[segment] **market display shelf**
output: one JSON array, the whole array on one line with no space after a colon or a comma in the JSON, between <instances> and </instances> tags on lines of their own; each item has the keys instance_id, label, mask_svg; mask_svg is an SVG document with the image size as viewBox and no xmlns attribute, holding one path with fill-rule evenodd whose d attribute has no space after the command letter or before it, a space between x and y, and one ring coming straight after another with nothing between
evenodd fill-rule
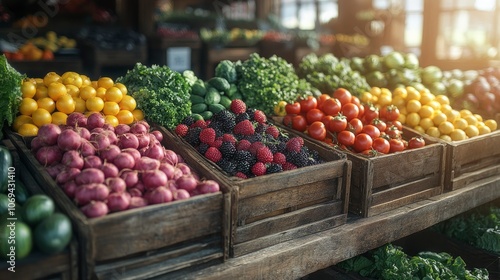
<instances>
[{"instance_id":1,"label":"market display shelf","mask_svg":"<svg viewBox=\"0 0 500 280\"><path fill-rule=\"evenodd\" d=\"M454 216L494 200L500 198L500 174L482 180L478 180L465 187L404 206L375 216L364 218L349 216L348 221L345 225L278 244L238 258L229 259L224 263L183 275L183 279L271 279L297 279L345 260L422 230Z\"/></svg>"}]
</instances>

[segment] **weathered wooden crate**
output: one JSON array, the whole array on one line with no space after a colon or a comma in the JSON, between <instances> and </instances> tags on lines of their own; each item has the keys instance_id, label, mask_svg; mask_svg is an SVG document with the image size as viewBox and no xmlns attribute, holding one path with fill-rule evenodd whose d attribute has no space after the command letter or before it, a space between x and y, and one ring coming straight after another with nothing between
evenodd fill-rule
<instances>
[{"instance_id":1,"label":"weathered wooden crate","mask_svg":"<svg viewBox=\"0 0 500 280\"><path fill-rule=\"evenodd\" d=\"M414 255L421 251L446 252L455 257L460 256L464 261L468 269L479 268L487 268L490 278L491 279L500 279L500 254L480 249L460 241L450 238L443 234L429 229L427 229L393 242L394 244L402 247L407 254Z\"/></svg>"},{"instance_id":2,"label":"weathered wooden crate","mask_svg":"<svg viewBox=\"0 0 500 280\"><path fill-rule=\"evenodd\" d=\"M346 223L347 218L351 164L342 153L332 150L326 149L306 139L305 144L311 149L317 150L321 156L326 162L318 165L300 168L293 170L246 179L227 176L219 167L208 160L191 147L201 163L211 167L214 173L218 173L224 184L231 188L231 207L230 214L231 220L230 257L238 257L283 242L342 225ZM189 144L164 128L164 134L170 134L189 147Z\"/></svg>"},{"instance_id":3,"label":"weathered wooden crate","mask_svg":"<svg viewBox=\"0 0 500 280\"><path fill-rule=\"evenodd\" d=\"M351 178L351 192L349 210L364 217L369 217L424 199L443 193L445 145L425 137L426 146L416 149L410 149L400 152L372 157L368 157L358 154L346 152L348 159L352 161L353 166ZM415 131L403 128L403 138L408 139L414 136L418 135Z\"/></svg>"},{"instance_id":4,"label":"weathered wooden crate","mask_svg":"<svg viewBox=\"0 0 500 280\"><path fill-rule=\"evenodd\" d=\"M15 272L8 271L10 265L5 261L0 262L0 279L59 279L63 280L78 279L78 244L74 237L67 248L62 252L50 255L39 252L34 249L27 258L15 261ZM42 194L44 193L27 168L21 161L15 148L10 141L4 139L3 143L10 151L12 156L15 169L15 176L22 181L24 185L31 194Z\"/></svg>"},{"instance_id":5,"label":"weathered wooden crate","mask_svg":"<svg viewBox=\"0 0 500 280\"><path fill-rule=\"evenodd\" d=\"M9 131L8 136L20 153L21 159L43 190L53 198L62 211L68 215L76 226L76 233L80 249L80 279L145 279L177 272L187 267L194 269L213 263L222 263L227 256L228 240L228 222L226 212L230 202L223 184L221 192L196 196L186 200L144 207L110 214L97 218L88 219L66 195L38 162L29 149L29 143L25 143L25 139ZM199 163L174 142L166 140L163 143L166 148L173 150L182 156L187 163L204 178L219 180L205 169L198 169Z\"/></svg>"},{"instance_id":6,"label":"weathered wooden crate","mask_svg":"<svg viewBox=\"0 0 500 280\"><path fill-rule=\"evenodd\" d=\"M494 132L460 141L446 142L442 141L446 144L446 156L445 179L444 185L446 191L450 191L462 188L476 181L500 174L500 148L500 131L494 131Z\"/></svg>"}]
</instances>

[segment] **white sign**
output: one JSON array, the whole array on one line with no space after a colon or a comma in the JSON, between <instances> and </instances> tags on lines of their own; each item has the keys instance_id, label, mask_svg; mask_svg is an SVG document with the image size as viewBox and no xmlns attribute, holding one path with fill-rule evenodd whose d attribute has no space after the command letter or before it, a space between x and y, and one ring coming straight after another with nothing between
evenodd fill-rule
<instances>
[{"instance_id":1,"label":"white sign","mask_svg":"<svg viewBox=\"0 0 500 280\"><path fill-rule=\"evenodd\" d=\"M191 48L187 47L171 47L167 49L167 66L171 69L178 72L182 72L182 71L191 69Z\"/></svg>"}]
</instances>

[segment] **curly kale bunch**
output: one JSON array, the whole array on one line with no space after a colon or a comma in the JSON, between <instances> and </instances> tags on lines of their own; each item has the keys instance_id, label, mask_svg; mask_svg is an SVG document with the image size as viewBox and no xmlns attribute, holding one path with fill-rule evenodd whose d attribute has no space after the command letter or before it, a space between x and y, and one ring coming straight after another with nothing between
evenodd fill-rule
<instances>
[{"instance_id":1,"label":"curly kale bunch","mask_svg":"<svg viewBox=\"0 0 500 280\"><path fill-rule=\"evenodd\" d=\"M138 62L134 68L128 71L125 76L117 78L117 82L123 83L136 101L139 107L145 114L147 120L166 127L172 129L186 117L191 114L190 86L186 78L180 73L171 69L167 66L159 66L155 65L148 67Z\"/></svg>"},{"instance_id":2,"label":"curly kale bunch","mask_svg":"<svg viewBox=\"0 0 500 280\"><path fill-rule=\"evenodd\" d=\"M0 90L0 102L2 110L0 112L0 140L2 137L3 125L11 126L14 120L14 119L18 112L18 108L20 103L22 99L21 86L25 75L21 74L10 65L6 59L5 55L1 55L0 58Z\"/></svg>"},{"instance_id":3,"label":"curly kale bunch","mask_svg":"<svg viewBox=\"0 0 500 280\"><path fill-rule=\"evenodd\" d=\"M298 78L293 66L284 59L274 55L269 58L265 58L254 52L247 60L236 64L237 75L238 79L237 84L238 88L241 93L243 100L249 108L253 108L261 110L267 114L271 114L275 105L282 100L289 102L295 101L297 97L312 94L315 89L306 81Z\"/></svg>"}]
</instances>

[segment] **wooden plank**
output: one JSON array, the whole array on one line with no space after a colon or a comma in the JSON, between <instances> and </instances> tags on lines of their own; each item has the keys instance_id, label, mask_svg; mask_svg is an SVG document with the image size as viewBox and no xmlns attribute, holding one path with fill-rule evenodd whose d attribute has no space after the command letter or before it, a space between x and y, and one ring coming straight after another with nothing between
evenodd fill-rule
<instances>
[{"instance_id":1,"label":"wooden plank","mask_svg":"<svg viewBox=\"0 0 500 280\"><path fill-rule=\"evenodd\" d=\"M269 279L296 279L383 245L422 230L447 219L500 197L500 175L477 181L466 187L454 191L441 194L425 200L420 201L369 218L349 218L347 223L341 226L278 244L238 258L229 259L225 263L187 274L183 278L187 280L192 279L255 279L264 276Z\"/></svg>"},{"instance_id":2,"label":"wooden plank","mask_svg":"<svg viewBox=\"0 0 500 280\"><path fill-rule=\"evenodd\" d=\"M341 209L344 203L340 202L333 202L315 205L285 214L262 220L246 225L238 227L236 236L233 242L236 244L259 238L265 235L277 233L281 231L290 229L294 227L298 227L302 224L308 224L317 220L327 219L331 214L329 213L342 213Z\"/></svg>"},{"instance_id":3,"label":"wooden plank","mask_svg":"<svg viewBox=\"0 0 500 280\"><path fill-rule=\"evenodd\" d=\"M407 182L395 187L382 190L380 189L376 192L372 194L372 204L376 205L396 200L400 198L407 197L412 195L429 189L429 186L436 186L442 190L442 187L439 183L440 175L432 175L422 178L420 178Z\"/></svg>"}]
</instances>

